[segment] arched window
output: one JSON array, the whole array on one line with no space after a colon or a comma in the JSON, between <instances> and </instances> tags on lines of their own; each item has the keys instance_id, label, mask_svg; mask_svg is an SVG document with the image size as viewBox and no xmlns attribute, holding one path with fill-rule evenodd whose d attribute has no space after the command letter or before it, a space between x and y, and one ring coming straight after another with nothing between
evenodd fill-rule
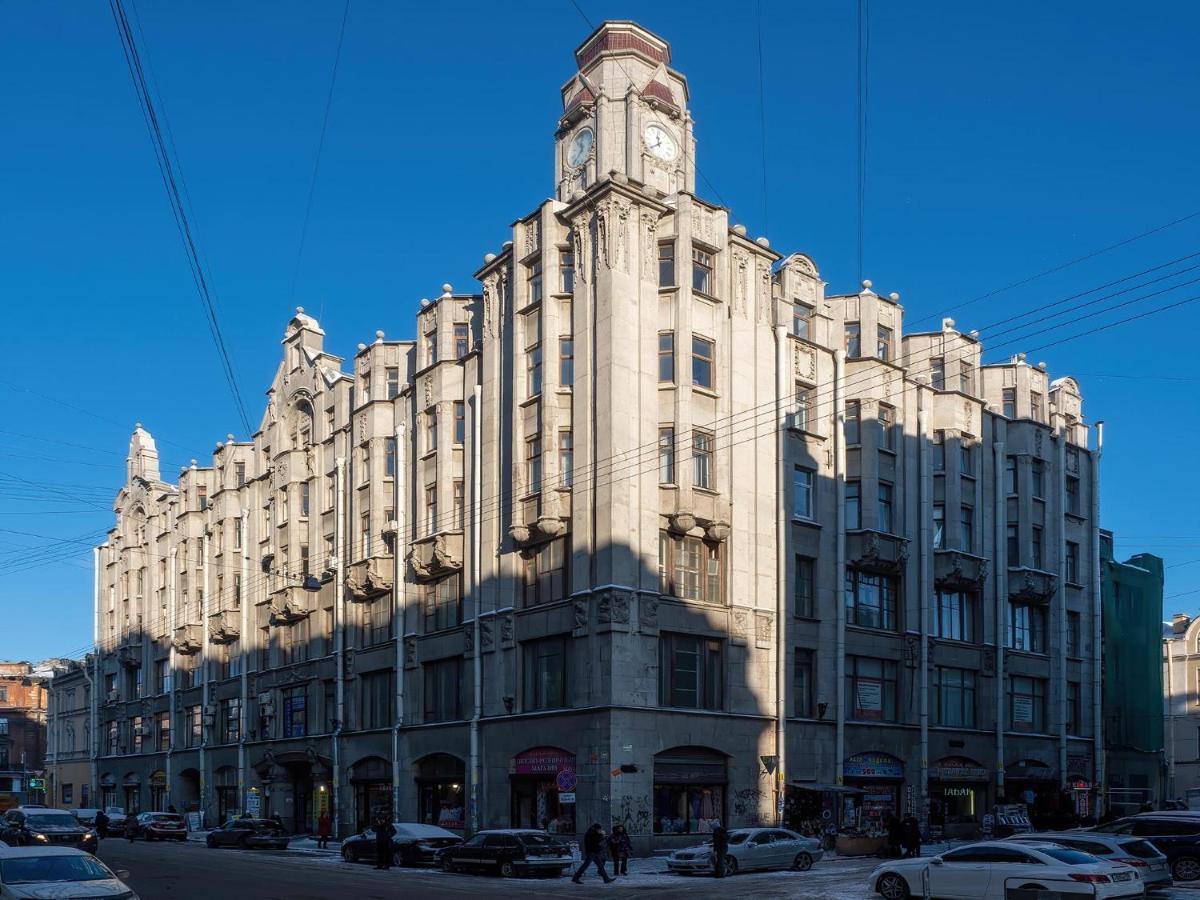
<instances>
[{"instance_id":1,"label":"arched window","mask_svg":"<svg viewBox=\"0 0 1200 900\"><path fill-rule=\"evenodd\" d=\"M292 444L294 448L303 448L308 446L313 442L314 424L314 411L311 402L305 398L299 398L293 407L292 422Z\"/></svg>"}]
</instances>

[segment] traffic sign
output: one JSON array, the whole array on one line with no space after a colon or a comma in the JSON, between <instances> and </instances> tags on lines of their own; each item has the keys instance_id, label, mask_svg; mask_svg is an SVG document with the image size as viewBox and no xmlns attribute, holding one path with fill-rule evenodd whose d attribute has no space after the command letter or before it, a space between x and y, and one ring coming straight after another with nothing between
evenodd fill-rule
<instances>
[{"instance_id":1,"label":"traffic sign","mask_svg":"<svg viewBox=\"0 0 1200 900\"><path fill-rule=\"evenodd\" d=\"M573 792L577 784L577 778L575 772L569 768L564 768L557 773L556 780L557 789L561 792Z\"/></svg>"},{"instance_id":2,"label":"traffic sign","mask_svg":"<svg viewBox=\"0 0 1200 900\"><path fill-rule=\"evenodd\" d=\"M560 804L574 804L576 801L576 796L574 792L560 792L558 798Z\"/></svg>"}]
</instances>

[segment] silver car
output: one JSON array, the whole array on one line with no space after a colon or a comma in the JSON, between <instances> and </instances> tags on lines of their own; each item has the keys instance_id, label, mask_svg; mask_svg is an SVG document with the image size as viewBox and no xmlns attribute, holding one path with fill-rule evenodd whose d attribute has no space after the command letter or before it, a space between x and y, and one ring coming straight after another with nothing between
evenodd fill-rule
<instances>
[{"instance_id":1,"label":"silver car","mask_svg":"<svg viewBox=\"0 0 1200 900\"><path fill-rule=\"evenodd\" d=\"M36 847L0 848L0 900L48 900L52 898L87 898L91 900L137 900L136 894L120 879L129 873L114 873L95 857L81 850L63 847Z\"/></svg>"},{"instance_id":2,"label":"silver car","mask_svg":"<svg viewBox=\"0 0 1200 900\"><path fill-rule=\"evenodd\" d=\"M1015 835L1007 840L1015 841L1050 842L1084 852L1108 862L1122 863L1137 869L1148 889L1171 884L1171 873L1167 857L1146 839L1127 835L1076 831L1072 832L1050 832Z\"/></svg>"},{"instance_id":3,"label":"silver car","mask_svg":"<svg viewBox=\"0 0 1200 900\"><path fill-rule=\"evenodd\" d=\"M733 829L729 834L729 845L725 861L725 871L729 874L756 869L777 869L790 868L804 872L822 858L823 852L818 841L784 829L774 828ZM667 859L668 871L684 874L714 871L713 845L710 841L705 844L676 851Z\"/></svg>"}]
</instances>

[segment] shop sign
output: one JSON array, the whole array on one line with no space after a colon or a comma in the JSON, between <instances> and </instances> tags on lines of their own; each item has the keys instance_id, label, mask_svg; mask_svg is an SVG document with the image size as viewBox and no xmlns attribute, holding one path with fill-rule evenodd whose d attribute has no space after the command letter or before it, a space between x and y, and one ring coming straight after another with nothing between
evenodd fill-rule
<instances>
[{"instance_id":1,"label":"shop sign","mask_svg":"<svg viewBox=\"0 0 1200 900\"><path fill-rule=\"evenodd\" d=\"M560 804L574 804L576 801L576 794L572 791L570 792L560 791L558 795L558 800Z\"/></svg>"},{"instance_id":2,"label":"shop sign","mask_svg":"<svg viewBox=\"0 0 1200 900\"><path fill-rule=\"evenodd\" d=\"M509 773L515 775L544 775L553 777L563 770L575 770L575 756L555 748L536 748L514 756L510 763Z\"/></svg>"},{"instance_id":3,"label":"shop sign","mask_svg":"<svg viewBox=\"0 0 1200 900\"><path fill-rule=\"evenodd\" d=\"M873 679L860 678L856 681L855 698L855 718L881 719L883 708L883 686L881 681Z\"/></svg>"},{"instance_id":4,"label":"shop sign","mask_svg":"<svg viewBox=\"0 0 1200 900\"><path fill-rule=\"evenodd\" d=\"M929 775L933 780L950 781L988 781L989 773L988 769L980 765L974 760L963 757L946 757L935 762Z\"/></svg>"},{"instance_id":5,"label":"shop sign","mask_svg":"<svg viewBox=\"0 0 1200 900\"><path fill-rule=\"evenodd\" d=\"M845 760L843 766L844 777L863 778L892 778L899 779L904 777L904 766L902 761L888 754L879 752L866 752L853 755Z\"/></svg>"}]
</instances>

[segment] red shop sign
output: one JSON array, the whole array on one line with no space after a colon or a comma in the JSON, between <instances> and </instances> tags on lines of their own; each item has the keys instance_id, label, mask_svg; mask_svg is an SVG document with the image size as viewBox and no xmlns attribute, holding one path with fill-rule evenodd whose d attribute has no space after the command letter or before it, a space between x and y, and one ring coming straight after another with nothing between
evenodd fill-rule
<instances>
[{"instance_id":1,"label":"red shop sign","mask_svg":"<svg viewBox=\"0 0 1200 900\"><path fill-rule=\"evenodd\" d=\"M561 770L575 770L575 755L557 748L542 747L532 749L516 755L511 759L509 773L513 775L539 775L556 776Z\"/></svg>"}]
</instances>

